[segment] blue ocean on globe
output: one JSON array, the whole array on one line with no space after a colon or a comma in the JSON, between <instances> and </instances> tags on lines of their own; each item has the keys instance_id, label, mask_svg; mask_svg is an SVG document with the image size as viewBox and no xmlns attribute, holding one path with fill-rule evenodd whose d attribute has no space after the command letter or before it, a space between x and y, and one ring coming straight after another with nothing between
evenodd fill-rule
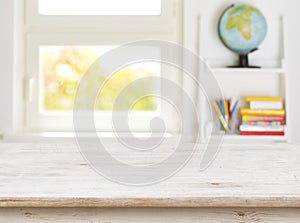
<instances>
[{"instance_id":1,"label":"blue ocean on globe","mask_svg":"<svg viewBox=\"0 0 300 223\"><path fill-rule=\"evenodd\" d=\"M249 53L257 48L263 41L267 33L267 23L265 18L263 14L256 8L249 5L244 4L240 5L233 5L226 9L220 18L219 25L218 29L220 37L225 46L231 50L239 54L244 55Z\"/></svg>"}]
</instances>

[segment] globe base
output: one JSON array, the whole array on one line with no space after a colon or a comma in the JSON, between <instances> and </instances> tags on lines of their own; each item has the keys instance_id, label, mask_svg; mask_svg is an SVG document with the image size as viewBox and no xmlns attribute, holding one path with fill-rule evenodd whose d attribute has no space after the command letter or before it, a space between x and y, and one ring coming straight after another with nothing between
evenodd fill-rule
<instances>
[{"instance_id":1,"label":"globe base","mask_svg":"<svg viewBox=\"0 0 300 223\"><path fill-rule=\"evenodd\" d=\"M239 54L239 63L238 65L230 66L227 67L231 68L260 68L262 67L256 66L250 66L249 63L248 54Z\"/></svg>"}]
</instances>

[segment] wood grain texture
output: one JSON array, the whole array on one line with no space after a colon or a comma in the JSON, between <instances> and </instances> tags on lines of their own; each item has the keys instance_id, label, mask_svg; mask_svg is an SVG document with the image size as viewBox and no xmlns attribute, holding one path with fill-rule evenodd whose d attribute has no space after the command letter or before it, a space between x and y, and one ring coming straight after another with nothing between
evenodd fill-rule
<instances>
[{"instance_id":1,"label":"wood grain texture","mask_svg":"<svg viewBox=\"0 0 300 223\"><path fill-rule=\"evenodd\" d=\"M278 222L276 223L299 223L300 215L299 209L253 209L237 208L233 209L223 208L215 208L205 209L207 208L195 209L191 208L189 209L179 208L181 209L167 208L154 209L144 208L145 209L137 208L133 209L129 208L117 209L119 208L70 208L66 209L62 208L54 208L44 209L38 208L34 209L30 208L4 208L0 210L0 223L30 223L49 223L53 222L62 223L129 223L154 223L152 222L161 223L270 223Z\"/></svg>"},{"instance_id":2,"label":"wood grain texture","mask_svg":"<svg viewBox=\"0 0 300 223\"><path fill-rule=\"evenodd\" d=\"M138 187L121 185L109 181L94 171L83 158L75 144L15 143L0 143L0 207L68 207L72 208L81 207L174 207L261 207L279 207L300 208L300 146L281 143L273 144L253 144L223 145L216 159L209 168L202 172L199 171L199 165L204 149L204 145L200 146L198 150L187 165L172 177L160 183L149 186L142 186ZM119 158L132 163L154 163L171 153L173 149L165 146L157 153L153 152L141 155L135 152L126 152L114 144L111 144L111 153Z\"/></svg>"}]
</instances>

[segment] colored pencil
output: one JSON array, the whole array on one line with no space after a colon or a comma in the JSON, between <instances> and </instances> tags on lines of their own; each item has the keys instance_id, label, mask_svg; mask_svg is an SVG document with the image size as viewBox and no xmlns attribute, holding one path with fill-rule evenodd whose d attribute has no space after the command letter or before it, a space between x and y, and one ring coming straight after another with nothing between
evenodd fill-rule
<instances>
[{"instance_id":1,"label":"colored pencil","mask_svg":"<svg viewBox=\"0 0 300 223\"><path fill-rule=\"evenodd\" d=\"M219 119L220 119L221 122L223 126L226 131L227 132L228 132L230 128L224 118L224 117L221 112L219 106L218 106L216 101L214 99L213 104L214 106Z\"/></svg>"}]
</instances>

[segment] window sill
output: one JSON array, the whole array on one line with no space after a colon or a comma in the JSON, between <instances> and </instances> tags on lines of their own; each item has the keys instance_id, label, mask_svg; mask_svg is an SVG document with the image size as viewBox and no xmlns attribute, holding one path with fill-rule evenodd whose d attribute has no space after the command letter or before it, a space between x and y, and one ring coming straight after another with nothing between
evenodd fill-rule
<instances>
[{"instance_id":1,"label":"window sill","mask_svg":"<svg viewBox=\"0 0 300 223\"><path fill-rule=\"evenodd\" d=\"M42 132L38 133L27 133L13 134L1 135L0 139L4 142L61 142L66 143L71 142L75 142L76 137L74 132ZM161 138L163 137L169 140L176 140L181 136L180 134L162 133L153 133L152 137L150 133L142 132L133 133L133 136L141 139L150 137L157 138ZM105 141L112 142L117 141L117 138L133 138L131 133L121 133L117 135L111 132L98 132L97 134L100 139ZM81 133L82 136L88 138L94 137L95 135L87 132L85 133ZM191 137L185 137L187 138L184 140L191 141Z\"/></svg>"}]
</instances>

